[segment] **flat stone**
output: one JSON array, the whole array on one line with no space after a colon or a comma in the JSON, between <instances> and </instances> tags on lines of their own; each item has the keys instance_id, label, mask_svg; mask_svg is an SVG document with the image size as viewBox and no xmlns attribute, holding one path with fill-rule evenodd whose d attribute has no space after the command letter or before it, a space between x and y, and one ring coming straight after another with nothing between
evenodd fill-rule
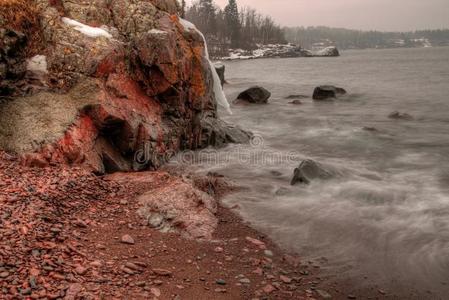
<instances>
[{"instance_id":1,"label":"flat stone","mask_svg":"<svg viewBox=\"0 0 449 300\"><path fill-rule=\"evenodd\" d=\"M126 234L122 236L121 241L121 242L125 244L129 244L131 245L135 244L135 242L133 238L130 235Z\"/></svg>"}]
</instances>

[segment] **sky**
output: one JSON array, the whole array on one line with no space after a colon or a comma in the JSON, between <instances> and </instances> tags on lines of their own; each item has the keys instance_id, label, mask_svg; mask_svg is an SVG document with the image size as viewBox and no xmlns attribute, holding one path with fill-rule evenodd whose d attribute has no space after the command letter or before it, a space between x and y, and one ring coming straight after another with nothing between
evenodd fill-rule
<instances>
[{"instance_id":1,"label":"sky","mask_svg":"<svg viewBox=\"0 0 449 300\"><path fill-rule=\"evenodd\" d=\"M256 9L261 13L272 16L279 24L286 26L316 26L321 25L333 27L368 30L395 31L407 31L419 29L432 29L449 28L449 0L237 0L238 6L250 6ZM214 0L218 5L222 7L229 1L225 0ZM188 4L194 0L187 0Z\"/></svg>"}]
</instances>

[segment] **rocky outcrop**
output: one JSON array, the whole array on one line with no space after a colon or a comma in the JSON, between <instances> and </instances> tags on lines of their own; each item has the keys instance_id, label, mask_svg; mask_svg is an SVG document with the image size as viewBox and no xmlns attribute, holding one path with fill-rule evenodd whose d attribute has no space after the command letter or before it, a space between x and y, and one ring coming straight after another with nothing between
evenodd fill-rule
<instances>
[{"instance_id":1,"label":"rocky outcrop","mask_svg":"<svg viewBox=\"0 0 449 300\"><path fill-rule=\"evenodd\" d=\"M258 86L254 86L242 92L237 96L236 103L240 103L261 104L266 104L268 103L268 99L271 97L271 93L266 89L262 87Z\"/></svg>"},{"instance_id":2,"label":"rocky outcrop","mask_svg":"<svg viewBox=\"0 0 449 300\"><path fill-rule=\"evenodd\" d=\"M336 57L340 56L339 50L334 46L330 46L330 47L325 48L317 52L314 56L321 57Z\"/></svg>"},{"instance_id":3,"label":"rocky outcrop","mask_svg":"<svg viewBox=\"0 0 449 300\"><path fill-rule=\"evenodd\" d=\"M313 99L316 100L326 100L333 99L337 98L338 95L343 95L347 93L345 89L333 86L320 86L315 88L313 95Z\"/></svg>"},{"instance_id":4,"label":"rocky outcrop","mask_svg":"<svg viewBox=\"0 0 449 300\"><path fill-rule=\"evenodd\" d=\"M291 181L291 185L295 185L299 183L305 184L309 184L315 179L327 180L334 178L338 176L338 172L329 168L327 168L321 164L312 160L309 159L302 161L298 168L295 169L293 177Z\"/></svg>"},{"instance_id":5,"label":"rocky outcrop","mask_svg":"<svg viewBox=\"0 0 449 300\"><path fill-rule=\"evenodd\" d=\"M178 151L205 147L217 131L227 137L235 135L237 129L232 128L223 122L215 121L214 129L201 127L217 117L217 105L213 89L213 80L210 65L205 56L203 39L197 32L185 27L176 14L177 5L175 0L136 1L132 0L104 1L66 1L34 0L27 3L37 14L36 20L28 20L27 24L10 28L9 23L1 22L0 39L1 49L0 66L2 106L0 110L0 148L22 155L24 164L38 166L57 163L82 165L98 173L157 168ZM35 27L33 38L24 28Z\"/></svg>"},{"instance_id":6,"label":"rocky outcrop","mask_svg":"<svg viewBox=\"0 0 449 300\"><path fill-rule=\"evenodd\" d=\"M187 238L202 240L210 240L218 224L216 215L217 211L217 201L211 195L196 188L193 181L172 176L164 172L156 172L124 173L115 173L106 177L107 180L119 183L135 185L146 187L147 192L137 197L138 208L137 213L143 220L146 225L164 232L176 232Z\"/></svg>"}]
</instances>

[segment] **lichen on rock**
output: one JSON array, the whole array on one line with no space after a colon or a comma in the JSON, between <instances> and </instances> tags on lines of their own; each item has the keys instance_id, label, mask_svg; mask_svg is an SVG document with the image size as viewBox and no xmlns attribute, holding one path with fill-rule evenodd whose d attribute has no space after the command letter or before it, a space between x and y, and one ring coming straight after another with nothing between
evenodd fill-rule
<instances>
[{"instance_id":1,"label":"lichen on rock","mask_svg":"<svg viewBox=\"0 0 449 300\"><path fill-rule=\"evenodd\" d=\"M0 148L20 154L25 164L43 166L52 163L76 164L84 166L97 173L149 169L157 168L178 151L206 147L210 145L218 146L230 142L243 142L248 140L248 134L217 119L217 104L213 89L213 78L208 60L204 54L204 42L199 33L184 29L177 14L178 8L175 0L128 0L106 1L33 0L28 3L36 12L36 18L32 18L33 31L28 30L25 23L12 27L3 22L0 31L0 45L13 45L2 49L0 55L0 98ZM42 68L26 68L33 57L45 57L46 72L42 72ZM149 152L148 160L135 164L135 156L143 151ZM0 12L7 9L0 4Z\"/></svg>"}]
</instances>

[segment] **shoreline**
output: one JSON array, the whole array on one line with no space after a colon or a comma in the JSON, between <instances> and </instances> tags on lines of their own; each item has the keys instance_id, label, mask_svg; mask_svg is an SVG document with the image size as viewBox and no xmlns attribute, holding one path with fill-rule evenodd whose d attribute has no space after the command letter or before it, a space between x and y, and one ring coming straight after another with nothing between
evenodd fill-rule
<instances>
[{"instance_id":1,"label":"shoreline","mask_svg":"<svg viewBox=\"0 0 449 300\"><path fill-rule=\"evenodd\" d=\"M287 254L264 235L249 226L231 210L219 205L217 216L219 222L212 241L202 242L185 239L175 233L162 233L148 226L136 213L136 197L149 189L145 181L124 184L106 177L97 177L79 168L51 167L42 169L22 167L15 158L3 153L0 165L0 177L7 185L0 186L0 195L3 225L1 234L5 237L0 243L0 283L5 299L13 299L21 296L36 299L78 299L84 297L95 299L293 299L308 299L318 295L313 289L319 281L318 269L300 262L299 258ZM140 173L139 177L153 174L159 176L161 171ZM123 243L124 235L132 236L132 243ZM217 190L217 194L223 195L224 190Z\"/></svg>"}]
</instances>

